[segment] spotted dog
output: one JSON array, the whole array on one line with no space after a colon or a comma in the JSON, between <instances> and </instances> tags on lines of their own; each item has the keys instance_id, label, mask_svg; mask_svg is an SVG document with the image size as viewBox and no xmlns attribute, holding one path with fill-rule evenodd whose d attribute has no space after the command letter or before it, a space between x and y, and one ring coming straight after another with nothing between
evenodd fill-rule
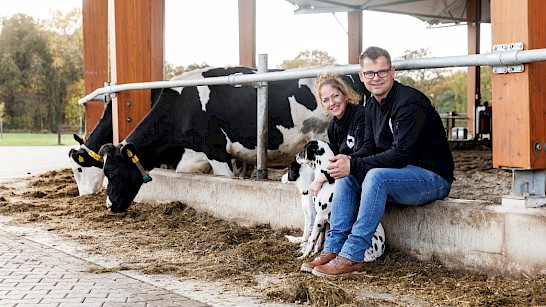
<instances>
[{"instance_id":1,"label":"spotted dog","mask_svg":"<svg viewBox=\"0 0 546 307\"><path fill-rule=\"evenodd\" d=\"M326 232L329 227L330 218L334 188L334 180L324 183L317 196L308 197L308 188L314 177L325 171L330 159L335 155L328 144L322 141L311 141L305 145L304 150L296 155L296 160L291 164L288 174L284 175L282 181L285 182L293 181L299 189L302 196L302 206L306 218L303 238L304 246L301 258L316 254L322 249ZM383 227L380 222L372 239L372 246L365 251L365 257L364 261L374 261L384 253L385 247L385 235ZM310 197L315 213L308 212L309 204ZM313 178L311 178L309 167L313 170ZM313 215L315 215L314 221L310 221ZM299 177L295 174L299 170ZM311 225L311 230L307 229ZM296 164L300 165L299 169Z\"/></svg>"},{"instance_id":2,"label":"spotted dog","mask_svg":"<svg viewBox=\"0 0 546 307\"><path fill-rule=\"evenodd\" d=\"M313 200L309 194L309 187L314 177L314 169L307 164L301 164L294 160L288 167L288 172L281 177L281 182L285 184L290 183L295 184L300 193L301 204L304 215L304 229L303 236L297 237L286 235L285 237L292 243L300 244L304 247L308 239L315 221L316 212L314 207Z\"/></svg>"}]
</instances>

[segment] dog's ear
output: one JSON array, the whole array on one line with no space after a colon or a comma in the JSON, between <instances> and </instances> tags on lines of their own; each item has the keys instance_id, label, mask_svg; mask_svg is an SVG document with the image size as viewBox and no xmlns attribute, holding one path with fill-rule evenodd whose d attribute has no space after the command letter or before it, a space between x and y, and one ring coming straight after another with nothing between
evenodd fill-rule
<instances>
[{"instance_id":1,"label":"dog's ear","mask_svg":"<svg viewBox=\"0 0 546 307\"><path fill-rule=\"evenodd\" d=\"M299 173L300 167L301 169L301 164L294 160L294 162L293 160L289 167L289 172Z\"/></svg>"},{"instance_id":2,"label":"dog's ear","mask_svg":"<svg viewBox=\"0 0 546 307\"><path fill-rule=\"evenodd\" d=\"M287 175L288 181L295 181L300 177L300 173L301 163L300 165L297 161L293 161L290 165L288 169L288 173Z\"/></svg>"},{"instance_id":3,"label":"dog's ear","mask_svg":"<svg viewBox=\"0 0 546 307\"><path fill-rule=\"evenodd\" d=\"M314 158L319 147L317 141L310 141L306 146L305 150L307 159L311 159Z\"/></svg>"}]
</instances>

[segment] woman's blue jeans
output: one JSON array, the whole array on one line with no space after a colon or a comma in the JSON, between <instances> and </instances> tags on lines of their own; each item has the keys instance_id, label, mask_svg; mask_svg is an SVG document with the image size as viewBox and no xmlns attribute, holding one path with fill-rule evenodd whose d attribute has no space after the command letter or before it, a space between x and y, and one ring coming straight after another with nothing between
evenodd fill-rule
<instances>
[{"instance_id":1,"label":"woman's blue jeans","mask_svg":"<svg viewBox=\"0 0 546 307\"><path fill-rule=\"evenodd\" d=\"M369 171L361 183L352 175L336 180L335 184L330 223L330 229L327 234L324 251L334 253L356 262L364 262L364 251L371 246L372 237L384 214L387 201L405 205L418 205L444 198L448 195L451 189L451 182L433 172L417 166L409 165L403 168L376 168Z\"/></svg>"}]
</instances>

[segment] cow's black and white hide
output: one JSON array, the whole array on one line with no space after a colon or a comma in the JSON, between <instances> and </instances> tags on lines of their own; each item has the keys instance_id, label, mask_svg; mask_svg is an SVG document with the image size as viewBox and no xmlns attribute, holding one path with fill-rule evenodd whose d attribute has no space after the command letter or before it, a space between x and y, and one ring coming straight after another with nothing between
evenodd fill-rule
<instances>
[{"instance_id":1,"label":"cow's black and white hide","mask_svg":"<svg viewBox=\"0 0 546 307\"><path fill-rule=\"evenodd\" d=\"M104 171L109 180L107 191L108 197L108 207L114 212L125 211L131 204L143 182L143 174L131 160L123 155L122 144L132 144L143 168L149 170L168 160L179 157L183 147L205 154L211 165L214 173L233 176L232 159L256 165L257 129L257 89L249 86L215 85L213 86L193 86L171 89L153 90L153 99L157 100L151 110L130 135L119 146L106 145L101 152L106 156ZM267 161L269 167L284 167L290 163L294 156L310 139L326 139L326 128L331 119L316 102L313 92L315 77L297 80L273 81L268 83L268 142ZM232 67L200 70L192 72L196 78L201 78L256 73L252 68ZM348 79L359 92L363 92L363 86L356 75Z\"/></svg>"},{"instance_id":2,"label":"cow's black and white hide","mask_svg":"<svg viewBox=\"0 0 546 307\"><path fill-rule=\"evenodd\" d=\"M302 185L304 181L310 183L308 171L303 168L306 165L313 169L313 176L318 176L321 172L325 172L330 158L334 156L334 153L326 142L314 140L306 144L303 151L297 154L295 163L300 164L300 168L292 164L289 171L293 173L292 175L286 174L287 178L295 178L295 182L302 195L309 186ZM318 253L322 248L324 242L325 234L329 226L331 211L331 206L334 190L334 182L325 182L317 195L312 197L313 206L316 211L316 217L310 234L304 246L302 258ZM384 228L380 222L372 239L372 246L365 251L365 257L364 261L368 262L375 260L383 254L385 249L385 237ZM299 177L306 176L308 179L299 179L295 172L298 168L301 172ZM308 201L302 197L302 207L308 206ZM310 224L306 221L304 228ZM302 182L298 183L298 179ZM303 190L300 186L304 187ZM304 214L310 214L305 212Z\"/></svg>"}]
</instances>

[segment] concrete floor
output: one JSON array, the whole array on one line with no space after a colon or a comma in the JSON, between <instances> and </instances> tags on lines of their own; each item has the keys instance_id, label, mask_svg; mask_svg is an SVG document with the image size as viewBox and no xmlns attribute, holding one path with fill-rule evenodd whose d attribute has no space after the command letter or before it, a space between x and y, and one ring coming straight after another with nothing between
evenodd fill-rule
<instances>
[{"instance_id":1,"label":"concrete floor","mask_svg":"<svg viewBox=\"0 0 546 307\"><path fill-rule=\"evenodd\" d=\"M71 147L69 146L0 146L0 182L10 181L14 179L35 175L52 170L70 168L68 153Z\"/></svg>"}]
</instances>

